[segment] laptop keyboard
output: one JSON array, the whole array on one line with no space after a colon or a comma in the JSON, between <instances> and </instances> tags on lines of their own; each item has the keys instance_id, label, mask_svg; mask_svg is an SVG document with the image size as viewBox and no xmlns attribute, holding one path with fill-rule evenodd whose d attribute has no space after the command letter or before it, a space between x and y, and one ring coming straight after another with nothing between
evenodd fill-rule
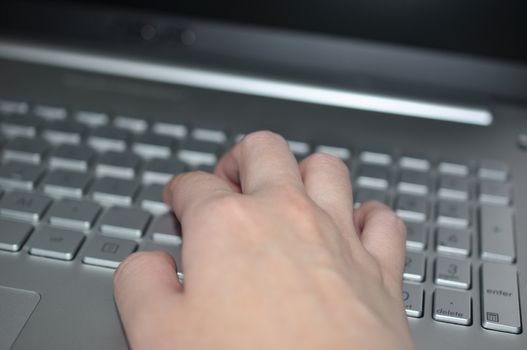
<instances>
[{"instance_id":1,"label":"laptop keyboard","mask_svg":"<svg viewBox=\"0 0 527 350\"><path fill-rule=\"evenodd\" d=\"M175 174L194 169L211 171L221 154L243 135L230 135L222 129L199 126L189 129L186 125L170 120L145 119L90 111L68 111L64 108L0 99L0 138L1 146L0 187L2 194L0 201L0 254L26 254L68 262L79 261L83 264L115 269L127 255L137 250L165 250L180 262L181 236L175 219L161 199L162 186ZM312 145L307 142L288 140L291 150L300 160L315 150L332 154L348 164L353 175L355 207L368 200L379 200L390 206L407 224L407 253L403 281L403 297L408 317L418 319L426 318L461 326L479 325L490 330L519 334L522 330L520 314L513 217L514 213L510 173L507 163L484 159L476 164L447 160L434 160L422 155L399 155L367 149L352 150L336 145ZM433 303L425 304L425 298L432 298Z\"/></svg>"}]
</instances>

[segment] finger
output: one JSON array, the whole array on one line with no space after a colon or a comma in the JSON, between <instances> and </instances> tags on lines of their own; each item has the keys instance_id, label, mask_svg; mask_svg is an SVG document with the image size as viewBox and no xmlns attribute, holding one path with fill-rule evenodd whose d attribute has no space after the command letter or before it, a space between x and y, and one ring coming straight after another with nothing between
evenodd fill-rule
<instances>
[{"instance_id":1,"label":"finger","mask_svg":"<svg viewBox=\"0 0 527 350\"><path fill-rule=\"evenodd\" d=\"M370 201L361 205L354 213L354 219L358 228L360 229L360 238L365 248L378 262L382 270L385 281L391 288L394 293L399 293L402 279L402 275L404 267L406 230L405 225L399 217L385 205L376 201Z\"/></svg>"},{"instance_id":2,"label":"finger","mask_svg":"<svg viewBox=\"0 0 527 350\"><path fill-rule=\"evenodd\" d=\"M302 181L296 160L290 151L287 142L280 136L267 130L253 133L247 135L220 160L216 168L216 174L230 183L240 186L243 193L252 193L265 188L270 188L282 186L294 186L299 188L303 187Z\"/></svg>"},{"instance_id":3,"label":"finger","mask_svg":"<svg viewBox=\"0 0 527 350\"><path fill-rule=\"evenodd\" d=\"M163 193L163 197L166 204L173 209L176 216L184 227L185 225L185 216L194 209L207 200L217 196L234 193L234 190L222 179L215 175L199 171L194 172L184 173L173 178L165 187Z\"/></svg>"},{"instance_id":4,"label":"finger","mask_svg":"<svg viewBox=\"0 0 527 350\"><path fill-rule=\"evenodd\" d=\"M302 161L300 164L300 170L306 191L310 198L332 218L339 228L341 232L348 235L352 232L355 237L352 218L353 208L353 204L352 191L349 172L345 164L339 159L330 155L319 153L315 153Z\"/></svg>"},{"instance_id":5,"label":"finger","mask_svg":"<svg viewBox=\"0 0 527 350\"><path fill-rule=\"evenodd\" d=\"M162 324L164 311L168 304L174 305L181 301L183 289L177 278L175 262L166 252L141 252L130 255L122 262L114 275L114 289L115 299L126 333L133 348L143 348L138 345L153 339L143 339L147 336L153 336L159 329L158 325Z\"/></svg>"}]
</instances>

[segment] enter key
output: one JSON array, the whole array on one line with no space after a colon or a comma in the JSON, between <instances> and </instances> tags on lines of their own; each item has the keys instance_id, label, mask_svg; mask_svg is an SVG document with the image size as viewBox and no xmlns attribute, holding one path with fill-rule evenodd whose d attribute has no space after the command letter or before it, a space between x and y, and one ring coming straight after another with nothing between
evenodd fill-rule
<instances>
[{"instance_id":1,"label":"enter key","mask_svg":"<svg viewBox=\"0 0 527 350\"><path fill-rule=\"evenodd\" d=\"M522 328L521 321L518 289L517 268L509 265L490 263L486 263L482 265L481 273L482 275L482 285L481 289L482 299L482 327L487 329L511 333L521 333Z\"/></svg>"}]
</instances>

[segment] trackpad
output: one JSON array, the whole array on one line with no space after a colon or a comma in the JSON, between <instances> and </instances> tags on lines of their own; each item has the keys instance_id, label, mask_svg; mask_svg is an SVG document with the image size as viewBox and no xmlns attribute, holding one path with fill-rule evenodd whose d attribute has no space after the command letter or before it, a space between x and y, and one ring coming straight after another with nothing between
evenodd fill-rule
<instances>
[{"instance_id":1,"label":"trackpad","mask_svg":"<svg viewBox=\"0 0 527 350\"><path fill-rule=\"evenodd\" d=\"M0 286L0 349L9 349L12 345L38 303L40 299L40 295L36 292Z\"/></svg>"}]
</instances>

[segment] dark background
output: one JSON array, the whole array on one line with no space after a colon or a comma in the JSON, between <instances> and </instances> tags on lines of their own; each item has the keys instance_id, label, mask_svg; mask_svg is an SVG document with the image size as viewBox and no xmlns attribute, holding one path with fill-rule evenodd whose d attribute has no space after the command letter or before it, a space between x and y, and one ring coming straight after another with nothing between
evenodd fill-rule
<instances>
[{"instance_id":1,"label":"dark background","mask_svg":"<svg viewBox=\"0 0 527 350\"><path fill-rule=\"evenodd\" d=\"M62 2L81 4L121 6L132 7L137 11L148 13L180 14L224 21L323 33L337 36L388 42L410 46L444 50L458 53L490 57L508 61L527 62L527 0L521 0L266 0L184 0L163 1L158 0L45 0L39 2L52 6Z\"/></svg>"},{"instance_id":2,"label":"dark background","mask_svg":"<svg viewBox=\"0 0 527 350\"><path fill-rule=\"evenodd\" d=\"M111 3L186 14L196 16L268 26L275 26L308 31L318 31L343 36L375 40L468 53L476 55L494 56L510 60L527 61L527 1L523 0L338 0L269 0L265 1L249 0L187 0L183 1L139 0L83 1L85 3Z\"/></svg>"}]
</instances>

